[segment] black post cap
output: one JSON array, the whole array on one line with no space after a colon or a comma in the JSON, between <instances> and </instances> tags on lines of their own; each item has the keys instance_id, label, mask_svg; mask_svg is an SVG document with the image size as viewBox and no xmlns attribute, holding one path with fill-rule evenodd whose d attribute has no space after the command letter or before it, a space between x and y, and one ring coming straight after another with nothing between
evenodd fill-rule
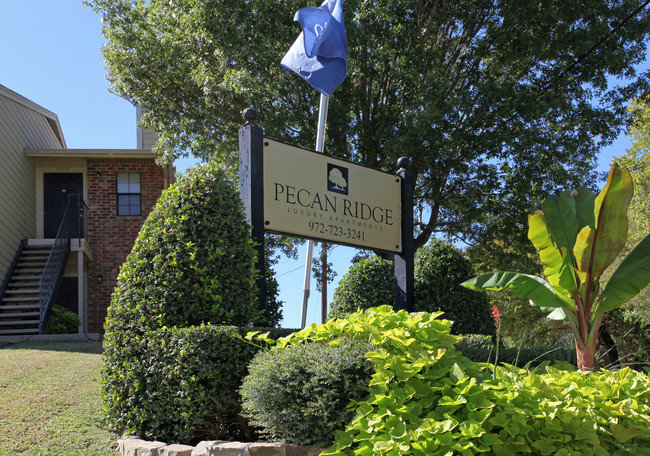
<instances>
[{"instance_id":1,"label":"black post cap","mask_svg":"<svg viewBox=\"0 0 650 456\"><path fill-rule=\"evenodd\" d=\"M407 157L400 157L397 162L397 166L401 169L407 169L410 163L410 159Z\"/></svg>"},{"instance_id":2,"label":"black post cap","mask_svg":"<svg viewBox=\"0 0 650 456\"><path fill-rule=\"evenodd\" d=\"M258 115L258 113L256 109L251 106L247 108L242 112L243 118L246 122L253 122L257 119Z\"/></svg>"}]
</instances>

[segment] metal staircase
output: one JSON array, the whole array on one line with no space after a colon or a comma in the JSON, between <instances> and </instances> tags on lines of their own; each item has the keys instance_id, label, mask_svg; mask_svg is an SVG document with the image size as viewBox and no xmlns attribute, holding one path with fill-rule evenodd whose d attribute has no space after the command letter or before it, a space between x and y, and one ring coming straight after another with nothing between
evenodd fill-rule
<instances>
[{"instance_id":1,"label":"metal staircase","mask_svg":"<svg viewBox=\"0 0 650 456\"><path fill-rule=\"evenodd\" d=\"M30 245L24 242L22 248L17 257L14 270L7 282L0 306L0 335L12 335L39 334L39 327L41 319L40 290L39 284L53 245Z\"/></svg>"},{"instance_id":2,"label":"metal staircase","mask_svg":"<svg viewBox=\"0 0 650 456\"><path fill-rule=\"evenodd\" d=\"M87 231L86 224L87 207L79 195L69 195L68 202L55 239L45 240L26 240L22 242L11 266L0 289L0 336L42 334L46 332L51 309L56 300L70 252L70 240L72 236L82 238Z\"/></svg>"}]
</instances>

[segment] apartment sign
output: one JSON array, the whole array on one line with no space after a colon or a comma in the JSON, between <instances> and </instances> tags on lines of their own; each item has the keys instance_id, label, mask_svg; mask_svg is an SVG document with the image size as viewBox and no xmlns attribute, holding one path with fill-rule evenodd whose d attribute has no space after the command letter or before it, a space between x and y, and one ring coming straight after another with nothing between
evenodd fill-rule
<instances>
[{"instance_id":1,"label":"apartment sign","mask_svg":"<svg viewBox=\"0 0 650 456\"><path fill-rule=\"evenodd\" d=\"M263 186L264 230L368 248L396 252L401 252L402 247L401 198L401 181L399 177L315 152L264 138L263 163Z\"/></svg>"}]
</instances>

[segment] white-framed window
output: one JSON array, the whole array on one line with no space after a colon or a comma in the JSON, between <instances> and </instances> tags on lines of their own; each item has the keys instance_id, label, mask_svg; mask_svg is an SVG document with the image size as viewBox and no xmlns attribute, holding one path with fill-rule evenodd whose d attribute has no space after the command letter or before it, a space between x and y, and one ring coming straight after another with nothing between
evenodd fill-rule
<instances>
[{"instance_id":1,"label":"white-framed window","mask_svg":"<svg viewBox=\"0 0 650 456\"><path fill-rule=\"evenodd\" d=\"M140 173L138 172L126 171L117 172L117 216L137 216L141 215L141 196Z\"/></svg>"}]
</instances>

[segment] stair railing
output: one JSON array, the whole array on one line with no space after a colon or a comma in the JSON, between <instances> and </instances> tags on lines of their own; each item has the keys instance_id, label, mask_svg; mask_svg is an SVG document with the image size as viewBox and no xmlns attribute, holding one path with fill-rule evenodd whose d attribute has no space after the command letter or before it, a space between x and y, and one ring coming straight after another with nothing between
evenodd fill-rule
<instances>
[{"instance_id":1,"label":"stair railing","mask_svg":"<svg viewBox=\"0 0 650 456\"><path fill-rule=\"evenodd\" d=\"M49 318L46 318L57 294L70 251L70 238L74 236L80 238L85 237L87 207L79 195L69 195L67 205L55 239L39 283L40 320L39 327L39 335L46 331Z\"/></svg>"}]
</instances>

